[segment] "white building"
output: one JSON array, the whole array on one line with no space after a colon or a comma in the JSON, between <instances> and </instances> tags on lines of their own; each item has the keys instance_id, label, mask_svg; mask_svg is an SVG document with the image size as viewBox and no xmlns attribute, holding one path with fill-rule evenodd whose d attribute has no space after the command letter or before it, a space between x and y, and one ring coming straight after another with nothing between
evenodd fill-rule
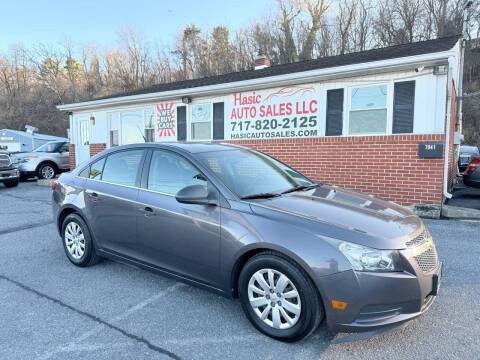
<instances>
[{"instance_id":1,"label":"white building","mask_svg":"<svg viewBox=\"0 0 480 360\"><path fill-rule=\"evenodd\" d=\"M157 85L141 90L80 103L62 105L57 108L70 113L72 165L78 165L103 149L118 145L151 141L229 141L257 148L279 158L317 180L366 191L409 205L422 203L440 205L448 191L454 174L453 139L457 124L455 87L459 82L459 36L445 38L271 67L265 56L257 59L255 69L205 78Z\"/></svg>"}]
</instances>

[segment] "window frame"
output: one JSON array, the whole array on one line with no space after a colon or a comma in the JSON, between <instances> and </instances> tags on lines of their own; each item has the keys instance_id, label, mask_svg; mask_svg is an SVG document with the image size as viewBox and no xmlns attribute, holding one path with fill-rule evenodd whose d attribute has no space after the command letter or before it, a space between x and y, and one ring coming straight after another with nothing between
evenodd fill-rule
<instances>
[{"instance_id":1,"label":"window frame","mask_svg":"<svg viewBox=\"0 0 480 360\"><path fill-rule=\"evenodd\" d=\"M122 149L115 151L110 152L101 157L90 162L77 173L76 177L87 180L92 181L100 182L112 185L121 186L123 187L141 189L141 182L145 165L147 158L151 148L146 147L136 147L134 148ZM133 151L137 151L139 150L144 151L142 155L137 172L134 186L126 185L105 181L103 179L104 168L109 156L122 152ZM101 160L105 159L102 169L102 175L100 179L92 179L89 177L80 176L81 173L87 169L88 169L88 175L90 176L90 170L92 164Z\"/></svg>"},{"instance_id":2,"label":"window frame","mask_svg":"<svg viewBox=\"0 0 480 360\"><path fill-rule=\"evenodd\" d=\"M391 135L392 131L393 103L393 81L387 80L389 81L379 81L374 83L356 84L344 88L347 90L347 98L345 103L346 111L346 116L344 116L344 131L342 132L342 136L374 136ZM381 110L386 108L386 127L385 132L374 132L356 133L354 134L350 132L350 128L351 112L354 111L356 112L372 110ZM367 109L360 109L352 110L352 94L354 89L363 88L374 87L376 86L386 86L387 91L386 96L386 103L385 107L378 107Z\"/></svg>"},{"instance_id":3,"label":"window frame","mask_svg":"<svg viewBox=\"0 0 480 360\"><path fill-rule=\"evenodd\" d=\"M140 106L120 108L106 112L106 117L108 125L108 137L109 147L119 146L126 145L132 145L130 144L123 144L123 132L122 128L124 120L122 114L129 112L142 112L142 143L146 143L146 130L148 129L153 130L153 143L158 141L156 137L157 131L157 125L155 117L155 104L150 106ZM112 145L111 138L111 132L116 130L118 134L118 145ZM148 115L153 115L152 127L147 127L147 120ZM114 115L118 113L118 119L113 119ZM116 121L119 122L114 126L111 124Z\"/></svg>"},{"instance_id":4,"label":"window frame","mask_svg":"<svg viewBox=\"0 0 480 360\"><path fill-rule=\"evenodd\" d=\"M140 189L150 192L172 197L176 197L176 194L173 195L171 194L155 190L149 189L148 186L149 177L153 155L155 151L167 152L182 158L198 171L201 175L205 177L206 181L207 188L212 187L221 195L221 193L214 184L211 180L210 177L189 159L182 154L168 149L162 148L154 148L149 150L145 158L141 179Z\"/></svg>"},{"instance_id":5,"label":"window frame","mask_svg":"<svg viewBox=\"0 0 480 360\"><path fill-rule=\"evenodd\" d=\"M214 100L208 100L206 101L200 101L197 103L188 104L187 107L187 141L205 142L209 142L213 140L213 106ZM208 122L210 123L210 137L207 139L194 139L192 136L193 133L192 126L195 123L206 123ZM192 117L193 111L193 107L200 105L208 105L210 108L210 120L208 121L193 121Z\"/></svg>"},{"instance_id":6,"label":"window frame","mask_svg":"<svg viewBox=\"0 0 480 360\"><path fill-rule=\"evenodd\" d=\"M80 146L89 146L90 144L90 124L88 119L86 118L81 118L78 120L79 124L79 129L78 133Z\"/></svg>"}]
</instances>

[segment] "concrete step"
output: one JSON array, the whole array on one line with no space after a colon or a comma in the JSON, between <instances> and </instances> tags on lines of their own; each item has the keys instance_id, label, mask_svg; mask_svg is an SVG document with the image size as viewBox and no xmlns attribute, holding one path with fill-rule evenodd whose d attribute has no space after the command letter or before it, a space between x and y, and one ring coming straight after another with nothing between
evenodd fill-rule
<instances>
[{"instance_id":1,"label":"concrete step","mask_svg":"<svg viewBox=\"0 0 480 360\"><path fill-rule=\"evenodd\" d=\"M468 208L454 206L448 205L444 205L443 204L441 213L443 217L451 219L480 219L480 210Z\"/></svg>"}]
</instances>

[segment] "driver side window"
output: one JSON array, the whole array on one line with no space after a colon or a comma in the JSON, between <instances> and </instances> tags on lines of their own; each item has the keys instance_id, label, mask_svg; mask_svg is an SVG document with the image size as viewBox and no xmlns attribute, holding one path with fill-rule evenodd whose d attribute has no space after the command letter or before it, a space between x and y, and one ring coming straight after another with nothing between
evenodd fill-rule
<instances>
[{"instance_id":1,"label":"driver side window","mask_svg":"<svg viewBox=\"0 0 480 360\"><path fill-rule=\"evenodd\" d=\"M207 185L207 181L200 171L187 160L181 156L168 151L158 150L153 152L150 165L147 188L150 190L170 195L176 195L178 191L187 186L194 185Z\"/></svg>"},{"instance_id":2,"label":"driver side window","mask_svg":"<svg viewBox=\"0 0 480 360\"><path fill-rule=\"evenodd\" d=\"M69 152L69 143L65 143L63 144L59 147L58 152L62 153L67 152Z\"/></svg>"}]
</instances>

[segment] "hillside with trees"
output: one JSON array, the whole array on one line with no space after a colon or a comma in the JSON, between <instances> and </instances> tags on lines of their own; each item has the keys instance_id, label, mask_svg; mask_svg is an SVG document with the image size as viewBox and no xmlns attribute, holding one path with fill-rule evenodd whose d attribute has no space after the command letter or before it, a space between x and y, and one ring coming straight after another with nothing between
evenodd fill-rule
<instances>
[{"instance_id":1,"label":"hillside with trees","mask_svg":"<svg viewBox=\"0 0 480 360\"><path fill-rule=\"evenodd\" d=\"M55 105L88 100L98 97L125 92L161 83L196 78L252 68L255 57L264 53L274 65L424 40L461 33L463 0L278 0L274 15L261 16L235 31L219 25L211 29L201 29L192 23L179 30L175 43L170 49L151 42L138 28L126 27L118 32L118 46L106 48L91 44L81 45L65 40L57 44L38 44L29 48L13 44L8 52L0 53L0 128L23 129L26 124L34 125L43 133L65 136L68 123L66 114L56 110ZM464 131L467 142L480 144L480 93L465 97L464 110ZM465 66L465 93L471 93L480 90L480 49L476 40L469 42ZM478 29L479 9L478 4L470 12L470 25Z\"/></svg>"}]
</instances>

